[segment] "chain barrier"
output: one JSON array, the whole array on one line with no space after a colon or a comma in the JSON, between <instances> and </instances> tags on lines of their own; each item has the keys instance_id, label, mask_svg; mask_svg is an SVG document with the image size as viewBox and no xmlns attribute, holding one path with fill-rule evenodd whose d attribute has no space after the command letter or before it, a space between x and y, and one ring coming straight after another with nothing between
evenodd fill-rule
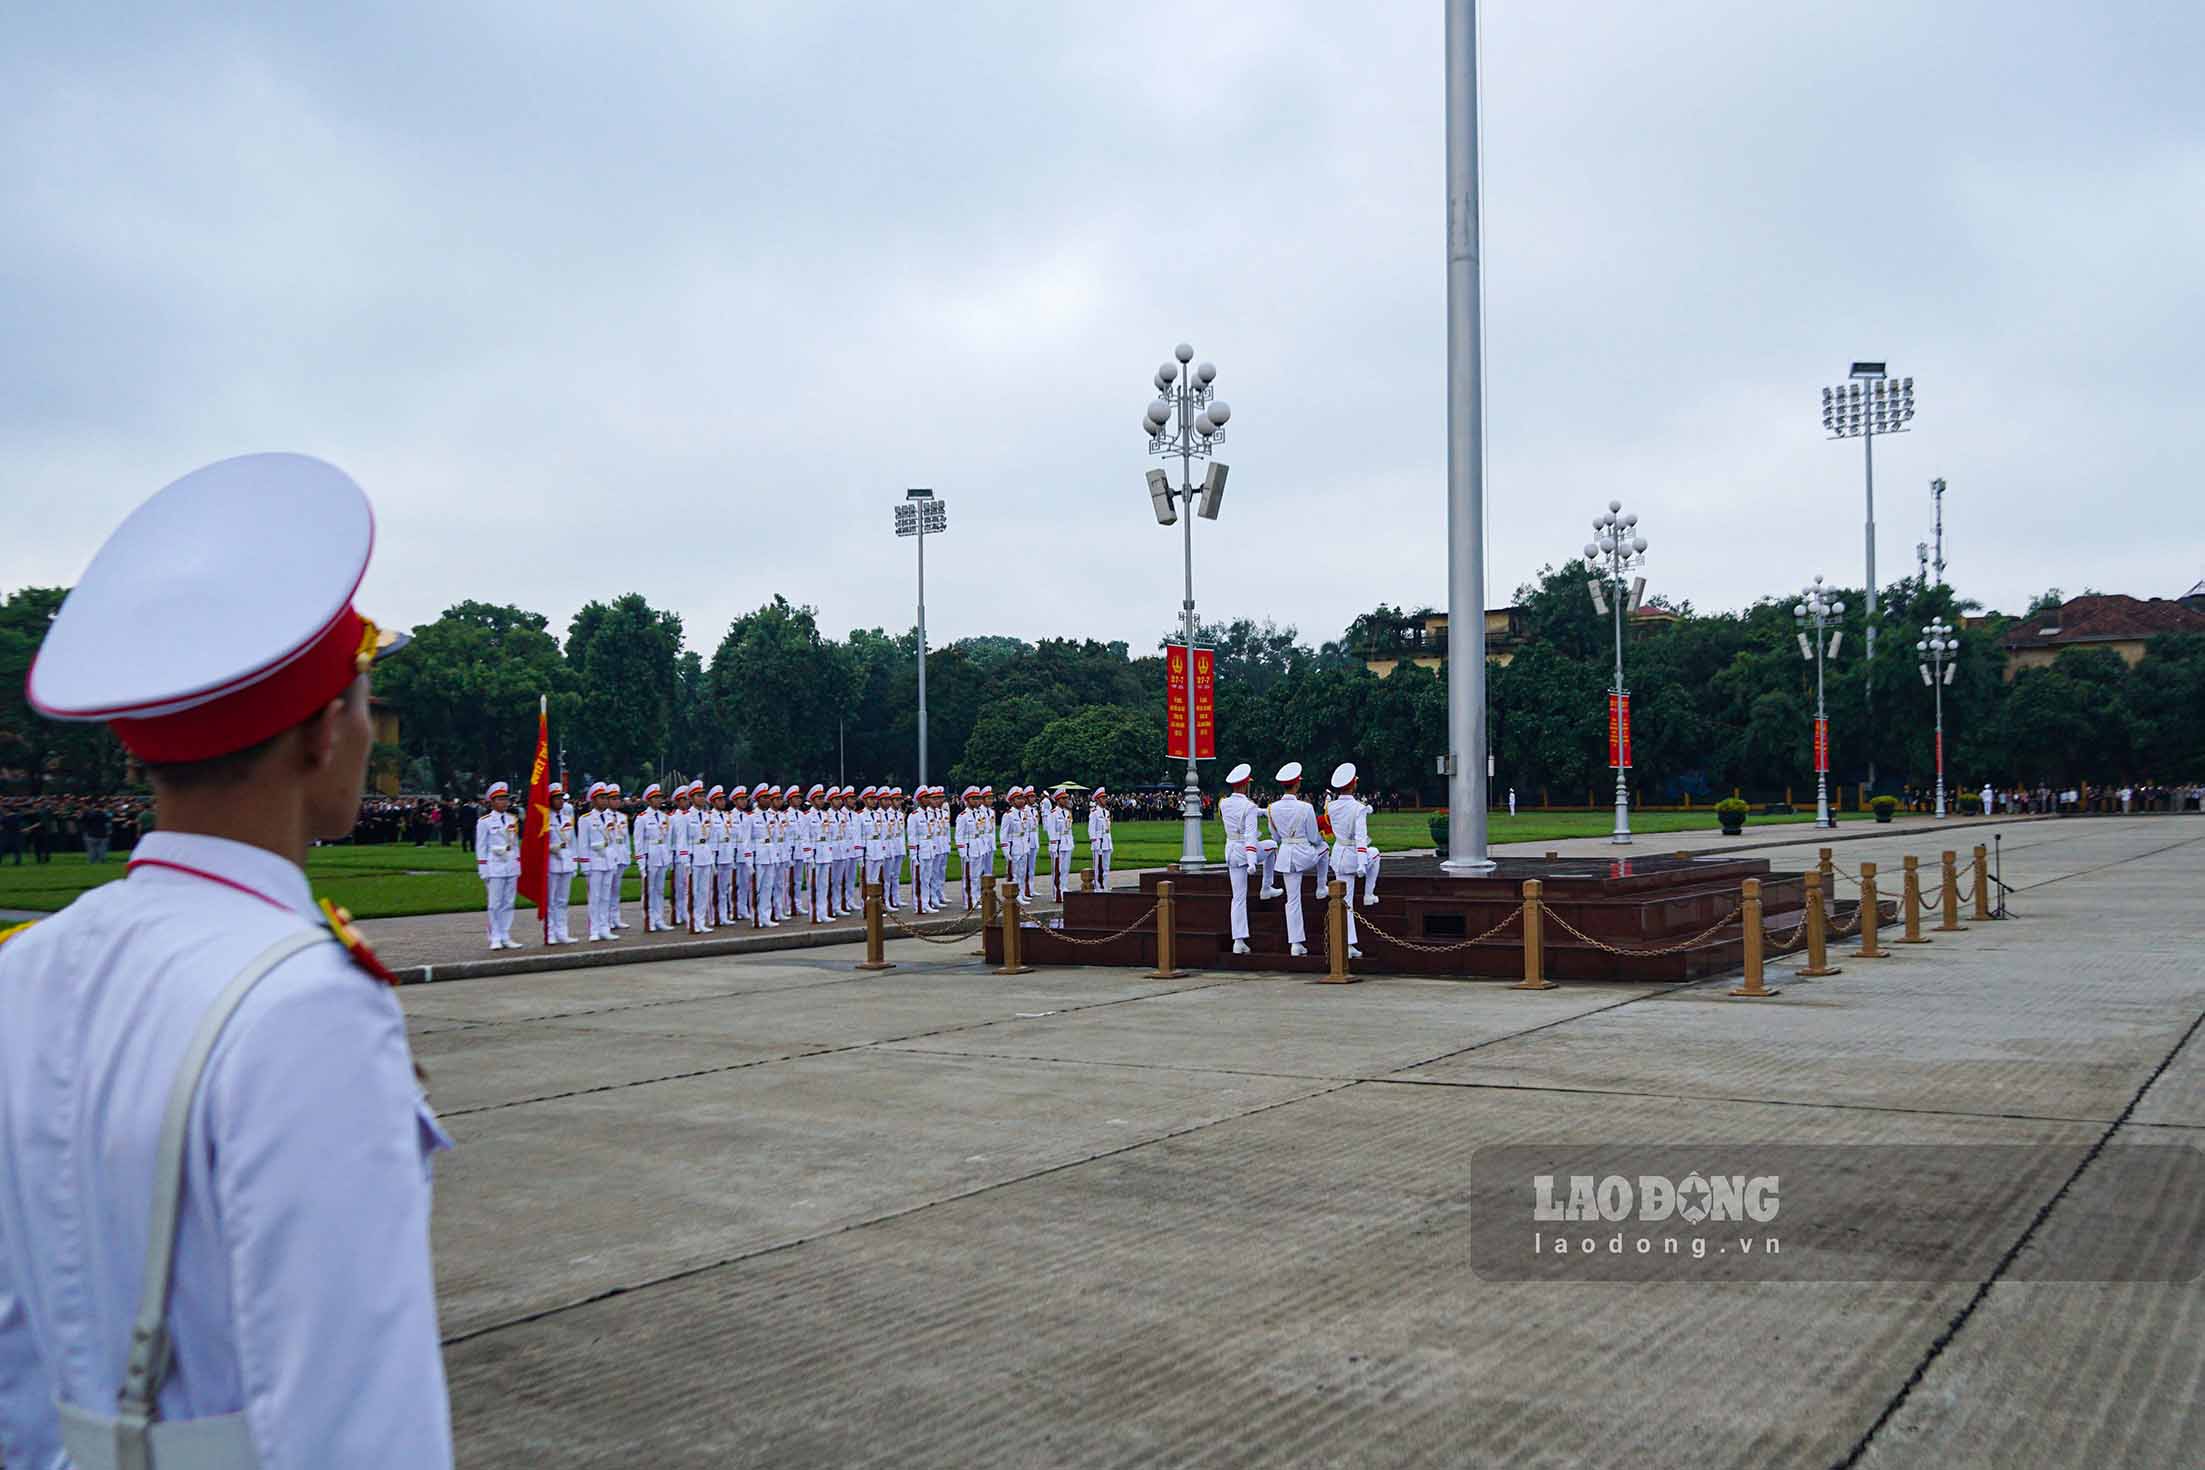
<instances>
[{"instance_id":1,"label":"chain barrier","mask_svg":"<svg viewBox=\"0 0 2205 1470\"><path fill-rule=\"evenodd\" d=\"M1427 954L1445 954L1463 950L1488 940L1517 921L1524 913L1525 905L1521 903L1498 923L1477 936L1446 944L1437 944L1414 940L1392 934L1368 916L1356 915L1357 929L1371 931L1390 944L1418 953Z\"/></svg>"},{"instance_id":2,"label":"chain barrier","mask_svg":"<svg viewBox=\"0 0 2205 1470\"><path fill-rule=\"evenodd\" d=\"M1550 907L1545 910L1545 916L1564 930L1583 942L1608 953L1630 958L1657 957L1679 952L1703 941L1737 920L1743 912L1742 903L1706 929L1695 935L1671 945L1648 949L1631 949L1610 944L1586 934Z\"/></svg>"},{"instance_id":3,"label":"chain barrier","mask_svg":"<svg viewBox=\"0 0 2205 1470\"><path fill-rule=\"evenodd\" d=\"M1849 923L1831 923L1826 930L1827 938L1844 938L1860 932L1864 904L1856 904L1853 916Z\"/></svg>"},{"instance_id":4,"label":"chain barrier","mask_svg":"<svg viewBox=\"0 0 2205 1470\"><path fill-rule=\"evenodd\" d=\"M1145 925L1154 917L1161 905L1160 901L1151 906L1146 912L1120 930L1105 936L1090 938L1076 937L1057 929L1044 928L1040 931L1054 940L1081 947L1096 946L1109 943L1126 936Z\"/></svg>"},{"instance_id":5,"label":"chain barrier","mask_svg":"<svg viewBox=\"0 0 2205 1470\"><path fill-rule=\"evenodd\" d=\"M1800 919L1789 937L1770 944L1765 941L1765 950L1767 954L1781 955L1795 952L1805 944L1805 934L1809 921L1807 912L1803 909Z\"/></svg>"},{"instance_id":6,"label":"chain barrier","mask_svg":"<svg viewBox=\"0 0 2205 1470\"><path fill-rule=\"evenodd\" d=\"M884 916L906 936L934 944L951 944L958 943L985 928L985 921L978 919L977 913L971 927L954 929L946 931L922 931L905 922L899 914L889 913Z\"/></svg>"}]
</instances>

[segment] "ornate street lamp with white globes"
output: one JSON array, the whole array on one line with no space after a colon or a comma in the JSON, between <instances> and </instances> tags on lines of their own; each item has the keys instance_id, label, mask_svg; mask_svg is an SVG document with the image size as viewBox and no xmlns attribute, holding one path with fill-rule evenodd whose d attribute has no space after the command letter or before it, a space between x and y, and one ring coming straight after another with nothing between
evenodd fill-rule
<instances>
[{"instance_id":1,"label":"ornate street lamp with white globes","mask_svg":"<svg viewBox=\"0 0 2205 1470\"><path fill-rule=\"evenodd\" d=\"M1953 626L1938 619L1922 627L1922 637L1916 644L1923 681L1932 688L1935 705L1935 750L1936 772L1935 815L1940 819L1947 815L1942 714L1942 688L1951 682L1955 672L1960 645Z\"/></svg>"},{"instance_id":2,"label":"ornate street lamp with white globes","mask_svg":"<svg viewBox=\"0 0 2205 1470\"><path fill-rule=\"evenodd\" d=\"M1844 615L1845 603L1830 597L1819 574L1802 592L1802 600L1793 607L1801 654L1815 664L1817 696L1814 737L1814 750L1817 780L1817 829L1834 827L1828 799L1829 746L1824 681L1824 658L1836 656L1843 629L1831 631L1830 624Z\"/></svg>"},{"instance_id":3,"label":"ornate street lamp with white globes","mask_svg":"<svg viewBox=\"0 0 2205 1470\"><path fill-rule=\"evenodd\" d=\"M1157 370L1153 381L1157 396L1146 408L1142 421L1152 454L1182 459L1181 486L1172 487L1167 470L1151 469L1146 477L1157 522L1167 527L1182 519L1176 499L1213 521L1219 514L1228 467L1213 460L1208 464L1198 503L1191 470L1193 459L1210 457L1215 446L1223 442L1232 408L1215 394L1216 367L1210 362L1193 363L1194 348L1183 341ZM1208 866L1204 856L1202 812L1192 702L1196 619L1192 577L1192 516L1186 516L1183 532L1185 582L1183 624L1189 694L1187 755L1182 801L1182 871L1196 871Z\"/></svg>"},{"instance_id":4,"label":"ornate street lamp with white globes","mask_svg":"<svg viewBox=\"0 0 2205 1470\"><path fill-rule=\"evenodd\" d=\"M1645 578L1631 575L1643 568L1648 540L1636 530L1638 515L1623 511L1621 500L1611 500L1607 510L1592 522L1597 538L1583 547L1584 561L1598 573L1587 584L1597 611L1612 612L1614 621L1614 659L1612 691L1616 722L1614 761L1616 771L1614 844L1630 843L1625 731L1628 719L1628 694L1623 675L1623 626L1626 612L1636 612L1643 595Z\"/></svg>"}]
</instances>

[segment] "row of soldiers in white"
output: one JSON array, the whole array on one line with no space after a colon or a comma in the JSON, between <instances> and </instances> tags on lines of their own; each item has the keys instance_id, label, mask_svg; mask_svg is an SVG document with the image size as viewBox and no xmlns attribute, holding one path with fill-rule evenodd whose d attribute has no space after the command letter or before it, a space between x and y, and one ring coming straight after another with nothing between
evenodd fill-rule
<instances>
[{"instance_id":1,"label":"row of soldiers in white","mask_svg":"<svg viewBox=\"0 0 2205 1470\"><path fill-rule=\"evenodd\" d=\"M1292 955L1307 954L1302 882L1304 874L1314 874L1316 890L1323 891L1332 876L1343 880L1347 905L1347 934L1351 957L1360 957L1354 909L1359 878L1365 905L1373 904L1382 855L1369 839L1368 819L1371 808L1356 797L1357 773L1353 763L1342 763L1332 774L1333 795L1326 804L1325 819L1334 840L1325 845L1315 809L1299 795L1303 767L1292 761L1276 773L1283 794L1267 807L1259 807L1247 794L1253 771L1243 762L1226 776L1230 793L1219 806L1225 830L1225 854L1232 895L1230 918L1234 954L1249 954L1248 882L1251 872L1261 873L1260 899L1279 896L1274 876L1284 876L1286 926Z\"/></svg>"},{"instance_id":2,"label":"row of soldiers in white","mask_svg":"<svg viewBox=\"0 0 2205 1470\"><path fill-rule=\"evenodd\" d=\"M909 801L900 787L707 787L697 780L667 795L655 782L644 790L645 808L631 819L618 808L622 793L616 783L593 783L581 814L570 808L562 785L550 786L547 943L572 944L566 898L577 870L587 878L590 941L615 941L624 927L619 886L631 865L642 868L646 932L684 926L699 935L736 920L770 928L799 914L818 924L862 908L862 884L879 884L887 911L901 911L907 859L914 909L923 915L944 909L947 862L953 851L962 859L966 907L976 907L977 886L992 877L996 849L1029 901L1041 845L1050 847L1057 897L1073 859L1073 823L1064 792L1043 812L1035 787L1008 791L1009 810L996 813L992 787L968 787L954 812L945 787L921 787ZM521 822L509 809L510 788L498 781L476 831L477 868L485 883L490 948L521 948L510 933L520 866ZM1100 882L1108 882L1110 817L1099 803L1088 824Z\"/></svg>"}]
</instances>

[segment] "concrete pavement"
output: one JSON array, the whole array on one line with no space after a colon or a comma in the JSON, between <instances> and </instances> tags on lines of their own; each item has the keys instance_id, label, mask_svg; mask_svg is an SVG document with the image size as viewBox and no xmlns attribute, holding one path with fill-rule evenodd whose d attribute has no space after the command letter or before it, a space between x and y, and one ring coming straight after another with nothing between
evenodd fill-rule
<instances>
[{"instance_id":1,"label":"concrete pavement","mask_svg":"<svg viewBox=\"0 0 2205 1470\"><path fill-rule=\"evenodd\" d=\"M2097 1146L2205 1143L2205 914L2197 903L2205 821L2100 819L2011 826L2004 850L2017 918L1866 962L1819 981L1773 972L1777 1000L1728 1001L1725 983L1513 991L1500 983L1381 979L1343 989L1255 975L1150 981L1124 970L1057 970L999 979L958 946L895 942L891 972L854 973L851 946L500 978L402 991L433 1097L461 1146L439 1164L436 1240L460 1462L481 1467L632 1465L1628 1464L1633 1466L2194 1464L2205 1462L2205 1317L2198 1284L2046 1281L2030 1272L2055 1241L2072 1256L2121 1214L2193 1239L2202 1201L2094 1195L2091 1165L2024 1170L1987 1201L1893 1172L1862 1181L1861 1220L1842 1251L1861 1280L1488 1280L1470 1270L1472 1154L1499 1143L1632 1142ZM1922 1225L1986 1244L1999 1267L1968 1280L1907 1280L1901 1241ZM1841 862L1934 855L1934 840L1913 832L1848 845Z\"/></svg>"}]
</instances>

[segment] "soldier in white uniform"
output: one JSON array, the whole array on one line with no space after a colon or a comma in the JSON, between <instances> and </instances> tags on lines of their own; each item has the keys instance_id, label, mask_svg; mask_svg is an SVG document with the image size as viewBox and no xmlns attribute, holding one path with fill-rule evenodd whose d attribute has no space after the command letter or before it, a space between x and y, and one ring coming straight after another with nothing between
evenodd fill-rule
<instances>
[{"instance_id":1,"label":"soldier in white uniform","mask_svg":"<svg viewBox=\"0 0 2205 1470\"><path fill-rule=\"evenodd\" d=\"M1261 872L1262 856L1257 820L1260 810L1247 794L1252 778L1252 767L1245 762L1235 766L1225 777L1229 793L1219 804L1219 813L1224 829L1224 853L1231 893L1230 922L1233 954L1249 955L1248 886L1251 870Z\"/></svg>"},{"instance_id":2,"label":"soldier in white uniform","mask_svg":"<svg viewBox=\"0 0 2205 1470\"><path fill-rule=\"evenodd\" d=\"M520 826L510 807L510 788L505 781L496 781L485 792L490 809L482 813L476 825L475 856L478 875L485 884L488 949L495 950L523 948L510 934L520 870Z\"/></svg>"},{"instance_id":3,"label":"soldier in white uniform","mask_svg":"<svg viewBox=\"0 0 2205 1470\"><path fill-rule=\"evenodd\" d=\"M968 785L961 794L961 806L956 814L953 826L953 836L961 871L961 884L966 913L972 912L978 905L978 848L985 839L978 806L980 795L978 786Z\"/></svg>"},{"instance_id":4,"label":"soldier in white uniform","mask_svg":"<svg viewBox=\"0 0 2205 1470\"><path fill-rule=\"evenodd\" d=\"M1020 816L1023 828L1019 877L1022 902L1034 902L1034 884L1042 838L1041 814L1038 807L1038 791L1030 785L1023 788L1020 806Z\"/></svg>"},{"instance_id":5,"label":"soldier in white uniform","mask_svg":"<svg viewBox=\"0 0 2205 1470\"><path fill-rule=\"evenodd\" d=\"M1333 772L1329 783L1334 792L1325 811L1334 836L1330 859L1331 872L1343 882L1346 911L1346 933L1350 958L1361 958L1354 910L1358 878L1366 878L1371 855L1367 819L1370 808L1356 796L1357 770L1353 763L1342 763Z\"/></svg>"},{"instance_id":6,"label":"soldier in white uniform","mask_svg":"<svg viewBox=\"0 0 2205 1470\"><path fill-rule=\"evenodd\" d=\"M747 786L737 785L729 791L729 830L733 845L734 872L732 879L733 907L730 911L736 920L748 919L759 926L755 902L758 818Z\"/></svg>"},{"instance_id":7,"label":"soldier in white uniform","mask_svg":"<svg viewBox=\"0 0 2205 1470\"><path fill-rule=\"evenodd\" d=\"M714 854L714 896L718 923L732 925L740 918L734 896L743 823L738 812L734 810L729 792L716 784L707 795L717 826Z\"/></svg>"},{"instance_id":8,"label":"soldier in white uniform","mask_svg":"<svg viewBox=\"0 0 2205 1470\"><path fill-rule=\"evenodd\" d=\"M1065 892L1065 884L1072 865L1074 849L1074 832L1070 809L1070 793L1060 789L1053 793L1046 813L1045 830L1051 856L1053 888L1054 897L1061 902Z\"/></svg>"},{"instance_id":9,"label":"soldier in white uniform","mask_svg":"<svg viewBox=\"0 0 2205 1470\"><path fill-rule=\"evenodd\" d=\"M609 867L608 841L604 813L607 803L604 782L592 782L587 790L588 809L578 818L576 826L579 860L586 883L589 940L596 942L606 938L604 894L604 876Z\"/></svg>"},{"instance_id":10,"label":"soldier in white uniform","mask_svg":"<svg viewBox=\"0 0 2205 1470\"><path fill-rule=\"evenodd\" d=\"M605 829L610 870L605 897L608 939L617 939L619 930L627 927L622 912L624 880L629 866L637 864L630 818L624 809L623 792L617 781L606 784L607 806L605 816Z\"/></svg>"},{"instance_id":11,"label":"soldier in white uniform","mask_svg":"<svg viewBox=\"0 0 2205 1470\"><path fill-rule=\"evenodd\" d=\"M673 926L690 926L692 857L698 837L698 829L689 786L685 784L676 788L672 796L672 809L667 814L664 828L667 859L665 869L671 876ZM659 928L668 927L661 909Z\"/></svg>"},{"instance_id":12,"label":"soldier in white uniform","mask_svg":"<svg viewBox=\"0 0 2205 1470\"><path fill-rule=\"evenodd\" d=\"M935 907L933 887L931 880L931 853L932 817L930 807L931 787L922 785L915 790L913 808L904 819L905 845L910 858L915 912L921 914L931 913Z\"/></svg>"},{"instance_id":13,"label":"soldier in white uniform","mask_svg":"<svg viewBox=\"0 0 2205 1470\"><path fill-rule=\"evenodd\" d=\"M423 1097L389 976L338 911L314 901L303 867L311 842L345 837L357 816L372 740L369 669L394 643L351 605L372 545L372 516L361 490L332 466L301 455L263 454L220 462L173 483L127 518L80 575L47 632L24 688L29 705L47 719L106 724L151 779L159 824L133 850L126 879L85 891L60 913L0 937L0 1451L11 1470L195 1467L199 1470L449 1470L452 1453L430 1250L430 1155L450 1143Z\"/></svg>"},{"instance_id":14,"label":"soldier in white uniform","mask_svg":"<svg viewBox=\"0 0 2205 1470\"><path fill-rule=\"evenodd\" d=\"M1298 795L1303 770L1299 762L1290 762L1276 774L1283 793L1268 808L1271 830L1278 843L1277 869L1284 879L1286 923L1291 955L1307 955L1302 889L1304 876L1314 871L1321 872L1325 855L1317 827L1315 810Z\"/></svg>"},{"instance_id":15,"label":"soldier in white uniform","mask_svg":"<svg viewBox=\"0 0 2205 1470\"><path fill-rule=\"evenodd\" d=\"M857 878L862 852L853 787L838 787L830 807L835 831L832 875L830 883L831 915L855 913L860 907L857 892Z\"/></svg>"},{"instance_id":16,"label":"soldier in white uniform","mask_svg":"<svg viewBox=\"0 0 2205 1470\"><path fill-rule=\"evenodd\" d=\"M545 913L547 944L571 944L577 942L571 935L569 924L573 878L577 865L575 815L567 800L563 784L554 782L548 788L550 810L547 825L547 905Z\"/></svg>"},{"instance_id":17,"label":"soldier in white uniform","mask_svg":"<svg viewBox=\"0 0 2205 1470\"><path fill-rule=\"evenodd\" d=\"M1112 818L1106 802L1107 793L1105 787L1097 786L1091 794L1087 824L1096 889L1108 889L1113 848Z\"/></svg>"}]
</instances>

